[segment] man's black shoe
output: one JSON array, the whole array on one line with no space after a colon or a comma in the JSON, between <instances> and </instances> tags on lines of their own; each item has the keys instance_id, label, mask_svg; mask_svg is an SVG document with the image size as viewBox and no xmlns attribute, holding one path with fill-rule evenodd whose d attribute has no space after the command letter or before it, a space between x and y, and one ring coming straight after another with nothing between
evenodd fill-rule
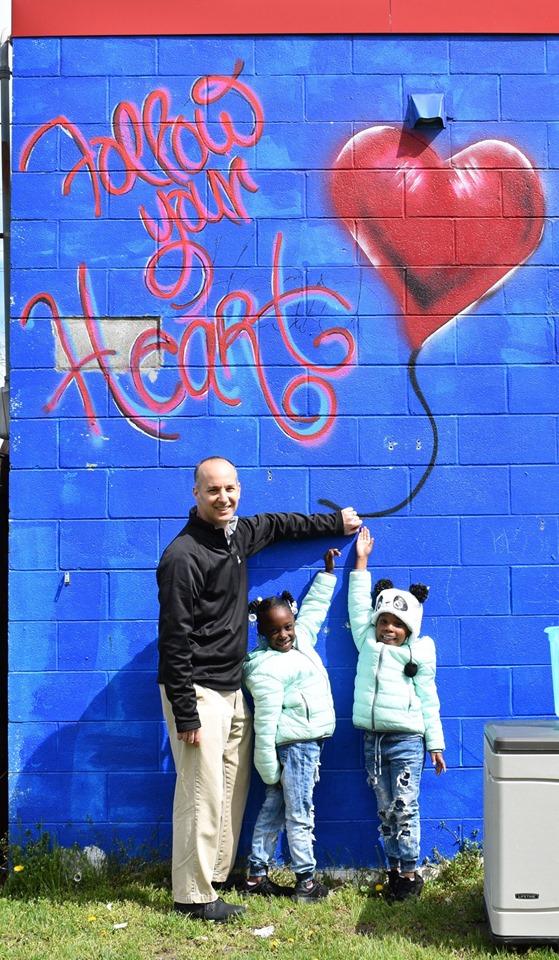
<instances>
[{"instance_id":1,"label":"man's black shoe","mask_svg":"<svg viewBox=\"0 0 559 960\"><path fill-rule=\"evenodd\" d=\"M174 910L190 917L207 921L218 922L228 922L241 916L246 910L246 906L228 904L220 898L215 899L217 900L211 902L198 904L194 903L174 903Z\"/></svg>"}]
</instances>

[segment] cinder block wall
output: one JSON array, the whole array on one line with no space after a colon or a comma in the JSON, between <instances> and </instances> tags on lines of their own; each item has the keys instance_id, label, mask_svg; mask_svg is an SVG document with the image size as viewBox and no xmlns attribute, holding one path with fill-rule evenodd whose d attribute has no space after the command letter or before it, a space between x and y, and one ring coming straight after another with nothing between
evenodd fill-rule
<instances>
[{"instance_id":1,"label":"cinder block wall","mask_svg":"<svg viewBox=\"0 0 559 960\"><path fill-rule=\"evenodd\" d=\"M370 520L375 537L374 571L405 585L421 579L431 585L425 627L436 639L449 772L438 781L428 769L423 780L423 848L451 851L482 824L482 729L486 718L553 714L549 656L543 628L559 618L557 487L557 359L559 164L559 39L400 37L20 39L14 42L12 226L10 655L11 813L14 831L40 823L62 840L167 847L173 778L155 682L156 596L154 570L161 551L181 526L191 500L191 466L204 455L220 452L240 466L243 510L318 510L321 497L386 516ZM322 864L377 863L374 799L365 783L361 739L350 722L355 655L347 621L347 576L354 554L344 541L337 594L319 646L332 680L339 720L335 737L326 745L317 800L317 838ZM252 592L264 596L281 586L301 595L321 562L324 542L267 550L251 566ZM409 92L444 91L449 121L421 147L402 132ZM413 349L417 379L438 430L438 456L422 488L413 494L433 458L433 428L412 386L407 365ZM262 788L255 784L246 818L249 830ZM425 322L439 329L423 338Z\"/></svg>"}]
</instances>

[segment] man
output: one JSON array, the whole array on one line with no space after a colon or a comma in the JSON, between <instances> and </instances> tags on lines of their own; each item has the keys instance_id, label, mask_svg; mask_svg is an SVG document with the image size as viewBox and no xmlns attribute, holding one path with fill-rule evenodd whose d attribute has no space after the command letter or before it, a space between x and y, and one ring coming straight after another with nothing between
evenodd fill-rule
<instances>
[{"instance_id":1,"label":"man","mask_svg":"<svg viewBox=\"0 0 559 960\"><path fill-rule=\"evenodd\" d=\"M159 635L159 684L177 775L173 811L173 892L176 910L202 919L225 922L245 909L225 903L216 893L214 885L224 883L234 862L251 772L251 721L241 690L242 663L247 649L247 587L246 558L278 540L355 534L361 521L352 507L330 514L271 513L247 517L235 516L241 490L234 464L222 457L207 457L196 466L193 494L196 502L182 531L163 552L157 571L160 608Z\"/></svg>"}]
</instances>

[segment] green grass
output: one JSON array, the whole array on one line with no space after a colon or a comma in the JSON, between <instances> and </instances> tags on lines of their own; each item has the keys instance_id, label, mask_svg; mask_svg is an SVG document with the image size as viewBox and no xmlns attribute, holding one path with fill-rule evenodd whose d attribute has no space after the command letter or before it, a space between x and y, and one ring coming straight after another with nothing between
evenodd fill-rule
<instances>
[{"instance_id":1,"label":"green grass","mask_svg":"<svg viewBox=\"0 0 559 960\"><path fill-rule=\"evenodd\" d=\"M296 904L286 900L251 900L243 920L226 926L203 923L173 913L167 864L109 861L100 873L79 860L79 852L49 849L48 839L42 839L24 849L11 849L6 881L0 892L0 957L15 960L215 960L271 960L476 960L498 954L501 960L518 955L492 946L483 915L481 858L477 849L462 851L454 860L443 862L439 877L426 883L421 900L391 905L367 895L362 876L341 884L331 880L333 891L327 900L314 904ZM534 960L557 960L552 950L535 949L528 952ZM253 930L274 925L274 933L264 940L254 935ZM242 902L237 893L226 896L232 902ZM286 883L286 873L278 872L275 878Z\"/></svg>"}]
</instances>

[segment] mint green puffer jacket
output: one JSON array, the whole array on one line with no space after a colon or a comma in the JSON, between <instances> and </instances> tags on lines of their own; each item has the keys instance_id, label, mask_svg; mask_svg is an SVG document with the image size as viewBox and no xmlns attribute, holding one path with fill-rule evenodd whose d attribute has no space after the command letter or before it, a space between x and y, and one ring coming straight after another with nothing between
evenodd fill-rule
<instances>
[{"instance_id":1,"label":"mint green puffer jacket","mask_svg":"<svg viewBox=\"0 0 559 960\"><path fill-rule=\"evenodd\" d=\"M334 574L318 572L302 604L296 620L296 636L293 648L287 652L275 651L269 648L265 639L260 637L261 646L246 657L243 669L244 682L254 698L255 766L266 784L279 782L281 770L276 751L277 744L331 737L335 727L335 716L328 674L314 648L318 633L328 611L336 581Z\"/></svg>"},{"instance_id":2,"label":"mint green puffer jacket","mask_svg":"<svg viewBox=\"0 0 559 960\"><path fill-rule=\"evenodd\" d=\"M440 706L435 682L436 666L436 654L434 641L428 636L415 638L398 647L376 641L375 627L371 623L372 608L371 597L371 576L369 571L354 571L350 573L349 594L349 615L352 634L359 653L354 691L353 722L355 726L377 732L396 732L425 735L427 751L443 751L445 746L440 717ZM419 669L412 679L405 675L404 668L410 659L410 652Z\"/></svg>"}]
</instances>

